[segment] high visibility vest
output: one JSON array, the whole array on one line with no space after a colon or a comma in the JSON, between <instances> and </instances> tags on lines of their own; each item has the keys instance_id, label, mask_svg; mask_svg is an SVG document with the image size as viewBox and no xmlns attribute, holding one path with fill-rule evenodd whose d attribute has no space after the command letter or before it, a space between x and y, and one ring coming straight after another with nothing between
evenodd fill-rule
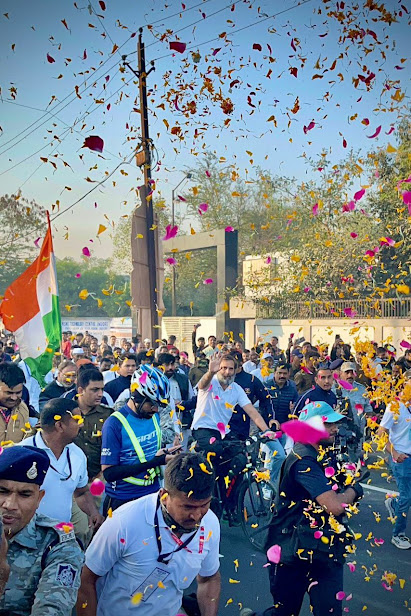
<instances>
[{"instance_id":1,"label":"high visibility vest","mask_svg":"<svg viewBox=\"0 0 411 616\"><path fill-rule=\"evenodd\" d=\"M117 418L124 428L134 448L140 463L143 463L147 461L143 450L139 442L128 421L124 415L117 411L115 411L110 415ZM122 480L135 485L146 486L153 484L156 478L160 473L159 467L151 469L147 469L148 479L143 479L131 477ZM160 449L161 445L161 430L157 419L154 414L152 418L155 427L157 438L157 448Z\"/></svg>"}]
</instances>

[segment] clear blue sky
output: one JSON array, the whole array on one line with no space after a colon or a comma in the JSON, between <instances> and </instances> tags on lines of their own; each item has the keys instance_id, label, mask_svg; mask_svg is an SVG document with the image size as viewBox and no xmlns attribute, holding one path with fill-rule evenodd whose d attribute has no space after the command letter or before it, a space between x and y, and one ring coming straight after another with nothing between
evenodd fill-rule
<instances>
[{"instance_id":1,"label":"clear blue sky","mask_svg":"<svg viewBox=\"0 0 411 616\"><path fill-rule=\"evenodd\" d=\"M102 21L88 11L87 2L56 2L52 0L3 0L0 16L0 84L3 94L0 109L0 177L2 194L15 192L21 186L24 196L49 208L58 198L63 209L95 185L85 179L100 180L131 152L139 132L135 84L124 86L121 102L116 90L133 75L119 72L120 54L135 51L137 38L128 38L138 27L155 22L156 32L175 31L197 21L201 21L176 34L192 50L173 55L167 43L156 40L151 32L145 28L146 60L156 59L156 70L147 80L153 91L149 108L158 114L150 117L150 130L161 159L161 169L155 174L158 191L169 201L171 188L183 178L181 171L195 162L191 147L202 153L202 143L253 177L253 166L262 166L276 173L307 177L303 154L314 156L327 147L336 163L350 148L361 149L395 142L395 133L387 137L390 126L396 124L397 113L377 111L379 100L389 101L394 88L381 98L382 84L387 80L399 80L403 92L410 75L407 63L400 60L407 57L407 15L390 26L380 21L381 14L376 12L354 25L371 28L380 40L387 35L386 45L374 48L363 62L359 57L365 46L357 47L348 41L339 45L337 21L327 18L323 2L313 0L266 21L265 17L298 4L291 1L235 2L234 8L222 0L197 1L186 0L184 11L180 1L107 0L104 12L96 0L91 3ZM116 223L121 215L130 214L136 201L134 189L141 183L141 171L132 163L117 171L115 175L67 214L59 218L55 234L56 254L80 257L82 247L88 245L97 256L107 256L112 250L108 231L96 239L99 224ZM235 106L230 127L222 128L226 116L217 105L207 105L199 99L197 113L191 117L185 142L172 142L163 120L171 127L186 120L174 105L159 109L165 95L164 74L171 70L167 88L176 88L176 76L183 67L185 81L193 83L193 97L204 83L197 74L209 65L215 89L221 88L224 97L230 96ZM103 158L81 147L86 136L94 134L101 136L105 143ZM364 64L375 74L375 87L368 92L364 83L355 90L351 78L365 73ZM6 146L8 140L43 116L46 108L58 116L44 116L41 127L30 133L37 124ZM203 142L193 141L194 129L205 126ZM56 171L39 156L55 161L52 154L59 153ZM232 44L227 45L223 39L207 42L225 31ZM398 10L400 3L391 0L385 3L387 10ZM367 139L380 124L383 128L377 140ZM220 82L214 71L217 66L225 77L230 69L231 75ZM305 135L302 127L314 119L315 127ZM290 113L298 95L301 111ZM112 54L113 42L119 46L129 39L121 50ZM334 71L324 72L341 53ZM368 34L364 42L371 50L374 39ZM47 146L56 134L63 142ZM298 67L297 79L290 74L289 67ZM11 98L10 87L18 89L14 103ZM186 103L183 95L176 101L179 108ZM8 171L9 167L29 156L28 160ZM49 104L53 96L66 102ZM274 114L278 127L266 120ZM363 118L371 120L368 128L360 123ZM102 61L106 64L92 77L94 71ZM191 51L201 54L194 64ZM238 79L239 83L229 89L229 82ZM324 74L323 78L312 80L314 74ZM252 48L255 43L261 44L262 51ZM348 149L342 147L343 137L347 140ZM128 60L136 64L135 53ZM79 85L79 99L73 90ZM83 122L82 117L87 110L90 114ZM253 165L246 151L252 151ZM47 53L56 61L49 64ZM76 133L67 129L75 124ZM214 57L212 50L222 48ZM84 89L98 80L96 86Z\"/></svg>"}]
</instances>

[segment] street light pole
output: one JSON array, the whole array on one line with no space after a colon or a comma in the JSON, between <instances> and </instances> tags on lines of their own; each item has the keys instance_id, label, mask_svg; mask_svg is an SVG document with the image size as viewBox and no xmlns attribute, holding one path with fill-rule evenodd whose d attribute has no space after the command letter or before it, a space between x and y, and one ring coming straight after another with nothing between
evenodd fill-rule
<instances>
[{"instance_id":1,"label":"street light pole","mask_svg":"<svg viewBox=\"0 0 411 616\"><path fill-rule=\"evenodd\" d=\"M172 266L172 276L171 301L172 305L171 310L171 315L176 316L177 309L176 304L176 275L175 268L176 267ZM171 215L172 222L172 226L175 226L175 192L186 179L190 179L192 176L192 174L188 172L175 188L173 188L172 192Z\"/></svg>"}]
</instances>

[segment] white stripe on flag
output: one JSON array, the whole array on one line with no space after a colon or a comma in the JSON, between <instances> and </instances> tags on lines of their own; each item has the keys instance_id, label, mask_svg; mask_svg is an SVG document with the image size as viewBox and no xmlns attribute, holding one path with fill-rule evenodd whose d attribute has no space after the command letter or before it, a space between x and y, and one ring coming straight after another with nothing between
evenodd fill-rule
<instances>
[{"instance_id":1,"label":"white stripe on flag","mask_svg":"<svg viewBox=\"0 0 411 616\"><path fill-rule=\"evenodd\" d=\"M22 359L31 358L35 359L44 353L47 347L47 339L41 314L39 313L21 327L15 331L16 342L18 343L20 352Z\"/></svg>"},{"instance_id":2,"label":"white stripe on flag","mask_svg":"<svg viewBox=\"0 0 411 616\"><path fill-rule=\"evenodd\" d=\"M43 316L50 313L52 310L52 295L58 295L57 281L55 277L54 256L52 253L49 266L38 275L36 283L37 298L40 309L40 314ZM43 350L45 350L45 346Z\"/></svg>"}]
</instances>

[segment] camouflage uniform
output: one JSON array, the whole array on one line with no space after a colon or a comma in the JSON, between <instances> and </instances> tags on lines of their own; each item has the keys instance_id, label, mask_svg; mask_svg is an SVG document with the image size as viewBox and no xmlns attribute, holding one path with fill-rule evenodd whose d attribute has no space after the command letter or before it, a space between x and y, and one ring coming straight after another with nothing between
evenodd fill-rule
<instances>
[{"instance_id":1,"label":"camouflage uniform","mask_svg":"<svg viewBox=\"0 0 411 616\"><path fill-rule=\"evenodd\" d=\"M10 575L3 595L0 599L0 615L5 616L70 616L76 601L84 556L75 538L74 531L68 533L55 528L57 521L40 514L35 514L29 523L10 540L7 558L10 568Z\"/></svg>"}]
</instances>

